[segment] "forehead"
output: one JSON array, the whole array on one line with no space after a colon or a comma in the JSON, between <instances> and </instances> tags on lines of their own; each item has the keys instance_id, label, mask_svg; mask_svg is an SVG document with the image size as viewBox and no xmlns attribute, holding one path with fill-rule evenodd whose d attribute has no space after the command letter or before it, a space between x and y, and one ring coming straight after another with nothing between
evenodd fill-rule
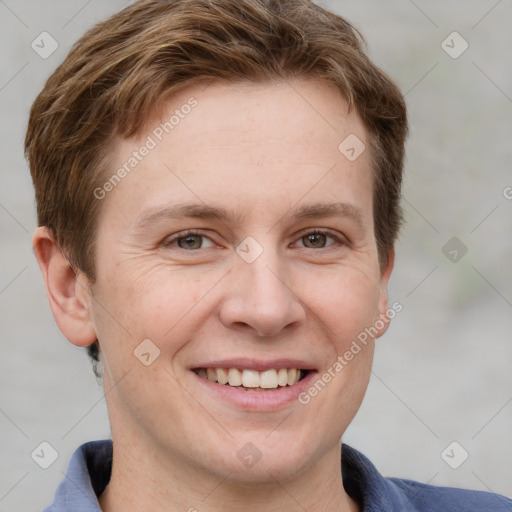
<instances>
[{"instance_id":1,"label":"forehead","mask_svg":"<svg viewBox=\"0 0 512 512\"><path fill-rule=\"evenodd\" d=\"M128 207L127 215L132 221L139 220L145 210L155 208L160 204L194 202L238 212L246 218L265 213L271 206L277 215L280 209L288 210L304 200L317 205L323 201L334 203L343 199L364 209L371 215L371 172L366 130L354 110L349 112L345 101L333 86L317 81L294 80L269 84L252 83L196 85L180 91L150 118L143 133L136 139L118 139L113 146L111 165L105 176L106 180L120 169L125 169L122 179L108 192L107 203L122 209Z\"/></svg>"},{"instance_id":2,"label":"forehead","mask_svg":"<svg viewBox=\"0 0 512 512\"><path fill-rule=\"evenodd\" d=\"M207 142L217 142L221 147L233 143L257 144L264 139L266 143L301 142L306 139L311 146L320 143L337 151L340 139L352 134L358 134L362 139L366 138L366 131L356 111L349 111L346 101L333 85L317 80L295 79L286 81L255 83L250 82L202 85L198 84L183 90L172 97L165 106L153 114L147 124L145 133L151 134L160 142L186 139L189 145L205 143L201 135L207 135ZM264 153L265 147L260 147L260 152Z\"/></svg>"}]
</instances>

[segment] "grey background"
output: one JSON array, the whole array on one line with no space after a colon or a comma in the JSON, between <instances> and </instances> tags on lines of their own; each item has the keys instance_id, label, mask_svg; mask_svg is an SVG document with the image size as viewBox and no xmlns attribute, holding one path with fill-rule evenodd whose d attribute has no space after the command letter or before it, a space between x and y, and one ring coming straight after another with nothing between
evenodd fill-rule
<instances>
[{"instance_id":1,"label":"grey background","mask_svg":"<svg viewBox=\"0 0 512 512\"><path fill-rule=\"evenodd\" d=\"M372 58L399 83L407 98L411 123L404 192L406 223L397 247L396 265L390 288L392 301L400 301L404 308L377 344L374 372L363 406L343 439L370 457L382 473L437 484L489 490L512 496L512 342L512 203L503 192L512 185L511 159L512 69L511 0L431 1L394 0L324 1L320 3L347 17L364 32ZM84 352L66 341L54 323L31 246L31 234L36 225L32 186L21 150L29 107L43 84L77 38L95 22L125 6L128 2L89 0L57 1L0 0L0 110L1 114L0 189L0 322L2 351L0 381L0 510L37 511L49 503L74 449L82 442L110 436L104 398ZM60 454L50 469L42 470L29 456L42 441L48 441ZM31 49L31 43L42 31L48 31L60 46L48 59L42 59ZM470 46L457 60L448 55L440 44L454 31L458 31ZM454 440L470 454L458 469L451 469L440 454ZM441 250L454 235L469 249L458 262L451 262ZM452 461L460 457L457 450L449 453Z\"/></svg>"}]
</instances>

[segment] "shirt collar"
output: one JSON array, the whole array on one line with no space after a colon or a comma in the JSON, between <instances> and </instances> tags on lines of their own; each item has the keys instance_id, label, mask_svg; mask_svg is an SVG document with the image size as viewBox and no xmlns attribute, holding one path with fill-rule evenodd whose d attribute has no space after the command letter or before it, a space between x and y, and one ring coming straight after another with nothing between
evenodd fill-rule
<instances>
[{"instance_id":1,"label":"shirt collar","mask_svg":"<svg viewBox=\"0 0 512 512\"><path fill-rule=\"evenodd\" d=\"M103 491L110 480L111 474L113 449L111 440L101 440L88 442L80 446L71 457L65 477L58 486L53 504L43 512L66 512L70 511L77 512L102 512L97 498Z\"/></svg>"},{"instance_id":2,"label":"shirt collar","mask_svg":"<svg viewBox=\"0 0 512 512\"><path fill-rule=\"evenodd\" d=\"M111 477L113 445L111 440L90 441L80 446L72 456L65 477L56 490L54 503L43 512L66 512L70 510L82 512L102 512L98 502L98 497L106 487ZM389 482L380 475L375 467L363 454L343 443L342 450L341 473L343 477L343 484L346 491L360 506L362 512L381 512L387 510L395 510L396 506L405 506L406 500Z\"/></svg>"}]
</instances>

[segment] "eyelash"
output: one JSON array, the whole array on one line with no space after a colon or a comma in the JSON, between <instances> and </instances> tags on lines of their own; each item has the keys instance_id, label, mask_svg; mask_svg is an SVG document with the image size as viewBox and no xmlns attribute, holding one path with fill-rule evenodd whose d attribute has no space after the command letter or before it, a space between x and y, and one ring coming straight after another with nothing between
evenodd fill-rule
<instances>
[{"instance_id":1,"label":"eyelash","mask_svg":"<svg viewBox=\"0 0 512 512\"><path fill-rule=\"evenodd\" d=\"M184 232L183 232L171 237L164 240L162 244L165 248L169 247L173 243L181 239L185 239L189 236L199 236L205 238L209 238L208 236L196 230L188 230ZM181 249L180 247L176 247L176 248ZM195 252L193 251L188 251L191 252Z\"/></svg>"},{"instance_id":2,"label":"eyelash","mask_svg":"<svg viewBox=\"0 0 512 512\"><path fill-rule=\"evenodd\" d=\"M319 249L327 249L333 245L347 245L347 242L340 237L336 235L332 232L328 230L324 230L315 228L302 232L298 238L298 241L305 237L313 235L324 235L329 238L333 239L336 242ZM304 248L308 249L307 247Z\"/></svg>"},{"instance_id":3,"label":"eyelash","mask_svg":"<svg viewBox=\"0 0 512 512\"><path fill-rule=\"evenodd\" d=\"M298 238L298 240L311 235L324 235L334 240L338 245L348 245L347 241L328 230L324 230L315 228L302 232ZM213 242L209 237L200 231L196 230L189 230L165 240L161 245L166 248L171 246L173 243L190 236L196 236L209 239ZM189 252L195 252L200 249L195 249L189 250L178 247L177 248ZM331 244L319 249L326 249L336 244ZM318 250L317 248L312 250Z\"/></svg>"}]
</instances>

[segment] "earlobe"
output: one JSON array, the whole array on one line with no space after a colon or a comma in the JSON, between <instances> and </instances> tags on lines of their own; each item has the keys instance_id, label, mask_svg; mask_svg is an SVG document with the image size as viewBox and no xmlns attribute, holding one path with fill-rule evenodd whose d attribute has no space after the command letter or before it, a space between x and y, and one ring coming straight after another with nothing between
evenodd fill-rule
<instances>
[{"instance_id":1,"label":"earlobe","mask_svg":"<svg viewBox=\"0 0 512 512\"><path fill-rule=\"evenodd\" d=\"M70 264L55 240L52 233L45 227L38 227L35 231L32 239L34 252L44 279L48 299L55 319L60 330L69 341L78 346L87 346L96 341L96 334L92 322L91 316L89 294L83 274L77 274Z\"/></svg>"},{"instance_id":2,"label":"earlobe","mask_svg":"<svg viewBox=\"0 0 512 512\"><path fill-rule=\"evenodd\" d=\"M395 253L394 248L391 248L388 253L388 257L386 266L381 274L378 308L378 316L376 320L376 326L378 329L378 333L376 337L380 337L387 331L390 322L389 313L389 307L388 284L394 265Z\"/></svg>"}]
</instances>

